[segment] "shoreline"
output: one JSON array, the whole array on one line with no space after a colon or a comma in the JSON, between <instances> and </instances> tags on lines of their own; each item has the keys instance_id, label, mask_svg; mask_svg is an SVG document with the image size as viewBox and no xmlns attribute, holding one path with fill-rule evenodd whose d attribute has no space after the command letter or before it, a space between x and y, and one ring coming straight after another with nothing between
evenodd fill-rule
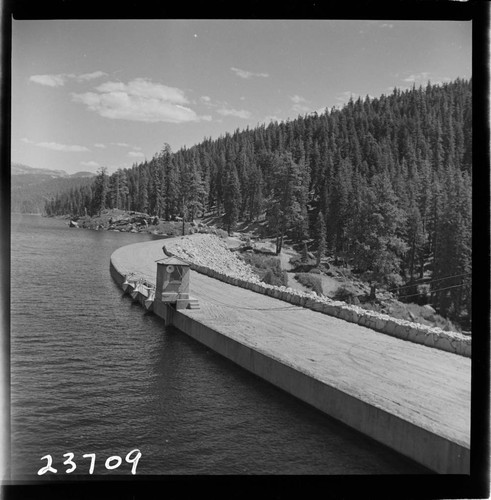
<instances>
[{"instance_id":1,"label":"shoreline","mask_svg":"<svg viewBox=\"0 0 491 500\"><path fill-rule=\"evenodd\" d=\"M438 316L435 311L412 303L398 302L397 297L380 290L378 296L379 301L373 304L369 302L365 305L351 301L345 302L343 297L335 299L335 289L342 288L347 283L354 289L359 288L358 293L363 295L363 282L353 277L346 280L342 272L343 279L328 273L323 275L317 274L324 289L321 302L344 308L343 319L356 322L362 318L366 320L362 324L386 333L429 345L441 344L442 348L468 356L471 356L472 333L464 331L448 322L446 318ZM54 216L54 218L67 221L67 225L73 228L147 234L164 238L183 237L195 234L211 234L224 239L231 248L237 248L254 235L234 231L233 237L223 230L199 221L186 222L185 235L182 235L182 221L167 221L139 212L114 209L105 209L99 217L82 217L74 219L70 215ZM300 252L286 246L284 252L279 256L282 267L288 274L288 289L309 295L312 289L304 286L294 278L294 272L288 272L290 266L285 266L286 252L300 256ZM256 240L255 249L274 246L269 237ZM447 340L451 343L459 342L462 346L445 345ZM326 311L329 315L335 313Z\"/></svg>"}]
</instances>

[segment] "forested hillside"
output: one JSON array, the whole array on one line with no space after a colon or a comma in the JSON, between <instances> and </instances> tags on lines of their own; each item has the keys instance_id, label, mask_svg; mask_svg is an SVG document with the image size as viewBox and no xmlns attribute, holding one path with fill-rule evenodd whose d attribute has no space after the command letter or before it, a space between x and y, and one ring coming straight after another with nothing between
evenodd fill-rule
<instances>
[{"instance_id":1,"label":"forested hillside","mask_svg":"<svg viewBox=\"0 0 491 500\"><path fill-rule=\"evenodd\" d=\"M405 91L396 90L389 96L352 100L344 107L287 121L234 132L173 153L167 145L149 161L108 176L103 168L91 185L77 187L58 195L46 204L47 214L95 214L105 207L139 211L169 219L180 216L190 221L205 212L216 212L230 232L242 220L264 220L267 234L276 238L278 253L285 238L308 243L309 248L345 262L375 288L398 289L400 298L411 301L422 300L422 282L431 290L431 302L442 315L458 319L471 316L471 224L472 132L471 82L459 79L452 83L415 88Z\"/></svg>"},{"instance_id":2,"label":"forested hillside","mask_svg":"<svg viewBox=\"0 0 491 500\"><path fill-rule=\"evenodd\" d=\"M79 172L71 176L62 170L54 170L35 168L25 165L16 163L12 163L11 168L11 212L18 213L44 213L46 201L49 200L58 193L68 190L73 187L79 188L92 183L94 174L87 172Z\"/></svg>"}]
</instances>

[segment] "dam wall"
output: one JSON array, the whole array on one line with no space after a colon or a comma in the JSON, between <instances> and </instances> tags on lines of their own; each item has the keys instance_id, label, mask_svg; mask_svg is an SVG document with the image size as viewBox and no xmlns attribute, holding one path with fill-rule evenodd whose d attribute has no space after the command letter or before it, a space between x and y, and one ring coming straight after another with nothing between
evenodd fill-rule
<instances>
[{"instance_id":1,"label":"dam wall","mask_svg":"<svg viewBox=\"0 0 491 500\"><path fill-rule=\"evenodd\" d=\"M199 342L252 373L330 416L435 472L445 474L468 474L470 469L470 451L467 446L450 440L438 434L418 426L383 409L346 393L302 371L301 367L292 366L271 354L244 344L220 332L218 328L212 328L192 318L192 312L178 311L162 302L154 301L153 312L164 320L166 324L172 325ZM111 259L110 271L113 278L120 287L124 281L126 270L117 270Z\"/></svg>"},{"instance_id":2,"label":"dam wall","mask_svg":"<svg viewBox=\"0 0 491 500\"><path fill-rule=\"evenodd\" d=\"M406 421L383 410L351 396L271 357L238 342L196 321L192 318L163 304L155 312L166 321L209 348L263 379L334 418L432 470L441 473L461 473L469 468L470 458L468 449Z\"/></svg>"}]
</instances>

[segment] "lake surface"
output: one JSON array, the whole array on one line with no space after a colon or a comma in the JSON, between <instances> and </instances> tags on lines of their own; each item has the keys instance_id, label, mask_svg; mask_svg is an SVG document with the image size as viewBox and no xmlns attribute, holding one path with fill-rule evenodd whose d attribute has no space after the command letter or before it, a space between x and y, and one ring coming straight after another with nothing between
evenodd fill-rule
<instances>
[{"instance_id":1,"label":"lake surface","mask_svg":"<svg viewBox=\"0 0 491 500\"><path fill-rule=\"evenodd\" d=\"M173 328L165 328L161 320L122 295L109 273L109 260L113 251L124 245L154 239L151 235L70 229L64 220L12 214L11 224L11 464L14 478L34 477L39 480L62 476L76 464L70 475L88 474L93 458L82 455L95 454L93 475L131 475L132 464L125 460L128 453L137 449L142 453L136 468L136 475L223 474L418 474L428 472L416 464L335 421L237 366ZM106 469L106 459L120 456L122 464L113 469ZM51 455L53 472L37 475L39 470L49 464L46 455ZM118 458L112 458L107 464L110 468L118 465Z\"/></svg>"}]
</instances>

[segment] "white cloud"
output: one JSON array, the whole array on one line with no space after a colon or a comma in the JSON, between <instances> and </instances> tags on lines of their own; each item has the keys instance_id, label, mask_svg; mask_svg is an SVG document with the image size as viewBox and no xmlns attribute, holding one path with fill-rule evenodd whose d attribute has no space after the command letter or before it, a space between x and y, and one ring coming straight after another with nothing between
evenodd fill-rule
<instances>
[{"instance_id":1,"label":"white cloud","mask_svg":"<svg viewBox=\"0 0 491 500\"><path fill-rule=\"evenodd\" d=\"M340 105L341 104L348 103L349 99L352 98L354 102L357 98L358 96L359 95L350 91L344 91L336 96L336 99Z\"/></svg>"},{"instance_id":2,"label":"white cloud","mask_svg":"<svg viewBox=\"0 0 491 500\"><path fill-rule=\"evenodd\" d=\"M121 119L146 122L159 122L180 123L194 121L199 121L204 118L199 116L189 107L183 105L189 103L182 90L158 83L154 83L144 78L138 78L126 84L119 82L106 82L95 88L96 92L89 92L81 94L72 93L73 101L85 104L89 110L93 111L104 117L112 119Z\"/></svg>"},{"instance_id":3,"label":"white cloud","mask_svg":"<svg viewBox=\"0 0 491 500\"><path fill-rule=\"evenodd\" d=\"M130 151L128 154L128 156L135 158L141 158L145 156L141 151Z\"/></svg>"},{"instance_id":4,"label":"white cloud","mask_svg":"<svg viewBox=\"0 0 491 500\"><path fill-rule=\"evenodd\" d=\"M68 80L75 80L79 82L87 81L102 77L108 75L101 71L95 71L95 72L78 75L72 73L68 73L40 75L33 75L28 79L32 82L47 86L55 87L64 86Z\"/></svg>"},{"instance_id":5,"label":"white cloud","mask_svg":"<svg viewBox=\"0 0 491 500\"><path fill-rule=\"evenodd\" d=\"M218 109L217 112L218 113L223 116L232 116L244 119L249 119L252 115L252 113L248 111L244 110L238 110L231 108L223 108L225 107Z\"/></svg>"},{"instance_id":6,"label":"white cloud","mask_svg":"<svg viewBox=\"0 0 491 500\"><path fill-rule=\"evenodd\" d=\"M100 164L94 161L81 161L80 164L87 167L99 167L100 165Z\"/></svg>"},{"instance_id":7,"label":"white cloud","mask_svg":"<svg viewBox=\"0 0 491 500\"><path fill-rule=\"evenodd\" d=\"M154 83L149 80L142 78L138 78L126 84L119 82L106 82L95 88L101 93L115 94L124 93L130 96L135 96L143 98L163 100L177 104L186 104L189 102L182 90L157 83Z\"/></svg>"},{"instance_id":8,"label":"white cloud","mask_svg":"<svg viewBox=\"0 0 491 500\"><path fill-rule=\"evenodd\" d=\"M295 95L289 98L296 104L298 104L304 102L304 103L308 101L305 98L298 95Z\"/></svg>"},{"instance_id":9,"label":"white cloud","mask_svg":"<svg viewBox=\"0 0 491 500\"><path fill-rule=\"evenodd\" d=\"M429 79L430 73L428 72L420 72L422 73L412 74L402 80L405 82L412 83L416 83L421 82L426 84Z\"/></svg>"},{"instance_id":10,"label":"white cloud","mask_svg":"<svg viewBox=\"0 0 491 500\"><path fill-rule=\"evenodd\" d=\"M277 116L273 115L269 115L265 117L263 121L266 123L274 122L278 122L278 123L282 121L282 119Z\"/></svg>"},{"instance_id":11,"label":"white cloud","mask_svg":"<svg viewBox=\"0 0 491 500\"><path fill-rule=\"evenodd\" d=\"M242 118L248 118L252 115L250 112L243 110L237 110L230 108L229 104L225 101L214 101L208 96L201 96L200 99L206 107L214 109L223 116L236 116ZM212 121L212 115L201 115L200 118L201 121Z\"/></svg>"},{"instance_id":12,"label":"white cloud","mask_svg":"<svg viewBox=\"0 0 491 500\"><path fill-rule=\"evenodd\" d=\"M442 78L437 80L433 82L433 84L448 83L452 81L452 78L448 77L444 77Z\"/></svg>"},{"instance_id":13,"label":"white cloud","mask_svg":"<svg viewBox=\"0 0 491 500\"><path fill-rule=\"evenodd\" d=\"M397 88L403 89L407 89L412 87L413 85L418 87L421 86L425 86L429 82L433 85L440 85L452 81L451 77L437 75L433 73L427 72L421 72L419 73L411 74L402 80L404 84L397 86Z\"/></svg>"},{"instance_id":14,"label":"white cloud","mask_svg":"<svg viewBox=\"0 0 491 500\"><path fill-rule=\"evenodd\" d=\"M260 77L265 78L269 77L269 73L257 73L240 69L235 67L231 67L231 71L232 71L238 76L244 79L249 79L253 77Z\"/></svg>"},{"instance_id":15,"label":"white cloud","mask_svg":"<svg viewBox=\"0 0 491 500\"><path fill-rule=\"evenodd\" d=\"M298 113L304 113L309 111L312 109L308 106L302 105L297 105L299 104L292 106L292 110Z\"/></svg>"},{"instance_id":16,"label":"white cloud","mask_svg":"<svg viewBox=\"0 0 491 500\"><path fill-rule=\"evenodd\" d=\"M76 77L77 81L88 81L99 78L105 76L107 76L107 73L100 71L95 71L95 72L83 74L79 75Z\"/></svg>"},{"instance_id":17,"label":"white cloud","mask_svg":"<svg viewBox=\"0 0 491 500\"><path fill-rule=\"evenodd\" d=\"M56 75L33 75L28 79L33 82L38 84L52 87L56 87L63 86L65 83L67 76L63 74Z\"/></svg>"},{"instance_id":18,"label":"white cloud","mask_svg":"<svg viewBox=\"0 0 491 500\"><path fill-rule=\"evenodd\" d=\"M61 144L54 142L42 142L35 145L57 151L75 152L79 152L90 151L87 147L76 145L67 145Z\"/></svg>"},{"instance_id":19,"label":"white cloud","mask_svg":"<svg viewBox=\"0 0 491 500\"><path fill-rule=\"evenodd\" d=\"M47 149L58 151L69 152L82 152L91 151L87 147L78 145L66 145L54 142L37 142L37 143L26 138L23 138L22 141L28 144L30 144Z\"/></svg>"},{"instance_id":20,"label":"white cloud","mask_svg":"<svg viewBox=\"0 0 491 500\"><path fill-rule=\"evenodd\" d=\"M111 142L110 145L125 148L129 148L135 151L141 151L142 149L142 147L135 145L130 144L123 142Z\"/></svg>"},{"instance_id":21,"label":"white cloud","mask_svg":"<svg viewBox=\"0 0 491 500\"><path fill-rule=\"evenodd\" d=\"M106 146L104 144L100 143L96 143L95 142L94 147L102 149L106 149Z\"/></svg>"},{"instance_id":22,"label":"white cloud","mask_svg":"<svg viewBox=\"0 0 491 500\"><path fill-rule=\"evenodd\" d=\"M393 24L389 23L384 23L379 27L383 28L387 28L391 29L395 26Z\"/></svg>"},{"instance_id":23,"label":"white cloud","mask_svg":"<svg viewBox=\"0 0 491 500\"><path fill-rule=\"evenodd\" d=\"M290 96L291 101L295 104L292 106L292 110L298 113L303 113L307 112L311 110L311 107L307 105L310 101L303 97L295 94L294 96Z\"/></svg>"}]
</instances>

